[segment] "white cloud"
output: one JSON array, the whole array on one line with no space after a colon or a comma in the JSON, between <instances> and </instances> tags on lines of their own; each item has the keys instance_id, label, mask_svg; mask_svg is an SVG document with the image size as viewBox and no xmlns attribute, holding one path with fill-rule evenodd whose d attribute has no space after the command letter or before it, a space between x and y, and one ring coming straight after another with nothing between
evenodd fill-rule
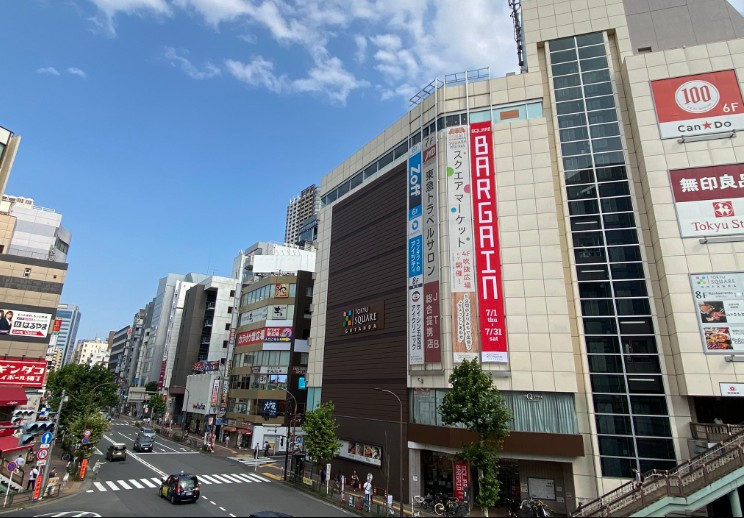
<instances>
[{"instance_id":1,"label":"white cloud","mask_svg":"<svg viewBox=\"0 0 744 518\"><path fill-rule=\"evenodd\" d=\"M67 73L72 75L76 75L82 78L86 78L87 74L81 69L76 67L68 67L66 70Z\"/></svg>"},{"instance_id":2,"label":"white cloud","mask_svg":"<svg viewBox=\"0 0 744 518\"><path fill-rule=\"evenodd\" d=\"M41 68L37 69L37 73L48 75L60 76L59 72L56 68L52 67L43 67L45 68Z\"/></svg>"},{"instance_id":3,"label":"white cloud","mask_svg":"<svg viewBox=\"0 0 744 518\"><path fill-rule=\"evenodd\" d=\"M249 84L278 93L301 92L326 93L332 101L343 102L355 90L372 86L384 99L416 92L435 79L468 70L490 67L492 77L517 70L516 47L508 3L489 0L317 0L133 0L91 0L100 10L104 20L108 20L113 32L113 17L123 14L170 16L179 9L191 13L215 30L216 37L232 37L233 33L248 44L260 48L261 57L245 62L233 56L218 56L233 76ZM301 58L291 61L293 67L302 60L303 55L310 58L304 70L291 69L286 56L288 50ZM217 74L208 66L201 70L191 69L198 74ZM227 25L231 28L230 36L222 36L221 27ZM188 65L176 57L172 61L187 70ZM744 0L731 0L740 5Z\"/></svg>"},{"instance_id":4,"label":"white cloud","mask_svg":"<svg viewBox=\"0 0 744 518\"><path fill-rule=\"evenodd\" d=\"M98 8L99 12L95 17L89 19L98 29L108 36L113 37L116 35L114 20L117 15L121 14L134 15L147 15L170 16L172 12L171 8L166 0L89 0Z\"/></svg>"},{"instance_id":5,"label":"white cloud","mask_svg":"<svg viewBox=\"0 0 744 518\"><path fill-rule=\"evenodd\" d=\"M163 54L165 58L171 65L180 69L193 79L200 80L207 79L221 74L221 70L210 62L207 62L202 69L201 69L196 66L187 58L178 54L178 53L173 47L166 47ZM183 51L187 53L189 51Z\"/></svg>"}]
</instances>

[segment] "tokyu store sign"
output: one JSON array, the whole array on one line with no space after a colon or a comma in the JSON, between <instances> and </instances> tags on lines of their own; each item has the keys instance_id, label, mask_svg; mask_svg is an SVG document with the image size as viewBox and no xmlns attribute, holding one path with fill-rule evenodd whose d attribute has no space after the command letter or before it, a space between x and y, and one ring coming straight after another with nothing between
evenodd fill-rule
<instances>
[{"instance_id":1,"label":"tokyu store sign","mask_svg":"<svg viewBox=\"0 0 744 518\"><path fill-rule=\"evenodd\" d=\"M744 130L744 104L736 74L734 70L721 71L654 81L650 82L658 120L661 139L666 139Z\"/></svg>"}]
</instances>

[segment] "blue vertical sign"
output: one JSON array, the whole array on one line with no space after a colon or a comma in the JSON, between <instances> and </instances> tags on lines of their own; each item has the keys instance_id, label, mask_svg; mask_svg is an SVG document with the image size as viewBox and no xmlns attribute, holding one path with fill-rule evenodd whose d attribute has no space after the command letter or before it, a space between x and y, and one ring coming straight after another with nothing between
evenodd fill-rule
<instances>
[{"instance_id":1,"label":"blue vertical sign","mask_svg":"<svg viewBox=\"0 0 744 518\"><path fill-rule=\"evenodd\" d=\"M416 144L411 149L408 161L407 182L407 227L408 245L407 249L408 293L408 335L409 365L422 365L424 361L423 332L423 224L422 197L422 165L421 144Z\"/></svg>"}]
</instances>

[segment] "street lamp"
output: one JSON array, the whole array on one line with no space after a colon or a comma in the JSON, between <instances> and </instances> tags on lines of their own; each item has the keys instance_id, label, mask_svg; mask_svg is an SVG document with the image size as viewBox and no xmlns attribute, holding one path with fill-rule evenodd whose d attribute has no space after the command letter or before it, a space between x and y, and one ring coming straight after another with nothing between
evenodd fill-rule
<instances>
[{"instance_id":1,"label":"street lamp","mask_svg":"<svg viewBox=\"0 0 744 518\"><path fill-rule=\"evenodd\" d=\"M400 397L390 390L377 387L376 386L375 391L384 392L392 395L398 400L400 408L400 437L399 441L400 443L399 474L400 477L399 486L400 516L404 517L403 502L403 406Z\"/></svg>"}]
</instances>

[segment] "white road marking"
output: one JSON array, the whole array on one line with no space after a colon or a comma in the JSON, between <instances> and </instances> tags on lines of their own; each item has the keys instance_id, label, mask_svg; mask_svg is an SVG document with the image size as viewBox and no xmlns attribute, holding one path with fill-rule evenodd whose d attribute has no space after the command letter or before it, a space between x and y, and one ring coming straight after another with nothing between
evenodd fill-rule
<instances>
[{"instance_id":1,"label":"white road marking","mask_svg":"<svg viewBox=\"0 0 744 518\"><path fill-rule=\"evenodd\" d=\"M154 481L158 486L162 483L162 479L155 477L151 477L150 479Z\"/></svg>"},{"instance_id":2,"label":"white road marking","mask_svg":"<svg viewBox=\"0 0 744 518\"><path fill-rule=\"evenodd\" d=\"M120 486L127 490L132 489L125 481L121 480L118 481L118 482Z\"/></svg>"},{"instance_id":3,"label":"white road marking","mask_svg":"<svg viewBox=\"0 0 744 518\"><path fill-rule=\"evenodd\" d=\"M239 477L233 474L223 474L224 477L237 482L240 483L244 481Z\"/></svg>"},{"instance_id":4,"label":"white road marking","mask_svg":"<svg viewBox=\"0 0 744 518\"><path fill-rule=\"evenodd\" d=\"M213 480L209 479L205 476L203 475L199 475L198 478L200 483L203 482L206 484L210 485L214 483L220 483Z\"/></svg>"},{"instance_id":5,"label":"white road marking","mask_svg":"<svg viewBox=\"0 0 744 518\"><path fill-rule=\"evenodd\" d=\"M242 479L246 482L256 482L245 474L238 474L234 475Z\"/></svg>"},{"instance_id":6,"label":"white road marking","mask_svg":"<svg viewBox=\"0 0 744 518\"><path fill-rule=\"evenodd\" d=\"M229 516L233 518L237 518L236 517L235 515L230 513Z\"/></svg>"},{"instance_id":7,"label":"white road marking","mask_svg":"<svg viewBox=\"0 0 744 518\"><path fill-rule=\"evenodd\" d=\"M145 487L141 484L135 479L129 479L129 482L135 487L139 489L141 489Z\"/></svg>"},{"instance_id":8,"label":"white road marking","mask_svg":"<svg viewBox=\"0 0 744 518\"><path fill-rule=\"evenodd\" d=\"M99 491L107 491L107 490L103 485L101 482L94 482L94 484Z\"/></svg>"},{"instance_id":9,"label":"white road marking","mask_svg":"<svg viewBox=\"0 0 744 518\"><path fill-rule=\"evenodd\" d=\"M113 482L111 481L106 481L106 483L112 490L117 491L121 489Z\"/></svg>"},{"instance_id":10,"label":"white road marking","mask_svg":"<svg viewBox=\"0 0 744 518\"><path fill-rule=\"evenodd\" d=\"M146 478L141 478L143 479L140 479L142 483L151 488L158 487Z\"/></svg>"},{"instance_id":11,"label":"white road marking","mask_svg":"<svg viewBox=\"0 0 744 518\"><path fill-rule=\"evenodd\" d=\"M212 505L216 505L216 502L210 500L210 502Z\"/></svg>"},{"instance_id":12,"label":"white road marking","mask_svg":"<svg viewBox=\"0 0 744 518\"><path fill-rule=\"evenodd\" d=\"M270 479L266 478L261 475L253 473L246 473L246 477L247 476L254 479L258 479L258 481L266 482L270 482Z\"/></svg>"},{"instance_id":13,"label":"white road marking","mask_svg":"<svg viewBox=\"0 0 744 518\"><path fill-rule=\"evenodd\" d=\"M219 507L220 510L224 512L225 511L227 510L223 507Z\"/></svg>"},{"instance_id":14,"label":"white road marking","mask_svg":"<svg viewBox=\"0 0 744 518\"><path fill-rule=\"evenodd\" d=\"M222 476L213 474L209 476L220 481L227 483L233 483L233 481Z\"/></svg>"},{"instance_id":15,"label":"white road marking","mask_svg":"<svg viewBox=\"0 0 744 518\"><path fill-rule=\"evenodd\" d=\"M144 465L162 477L166 477L166 473L160 470L154 466L149 463L145 461L136 454L132 452L128 452L128 456ZM111 443L117 442L112 440L107 434L102 437Z\"/></svg>"},{"instance_id":16,"label":"white road marking","mask_svg":"<svg viewBox=\"0 0 744 518\"><path fill-rule=\"evenodd\" d=\"M90 489L85 492L89 493L94 492L94 490Z\"/></svg>"}]
</instances>

